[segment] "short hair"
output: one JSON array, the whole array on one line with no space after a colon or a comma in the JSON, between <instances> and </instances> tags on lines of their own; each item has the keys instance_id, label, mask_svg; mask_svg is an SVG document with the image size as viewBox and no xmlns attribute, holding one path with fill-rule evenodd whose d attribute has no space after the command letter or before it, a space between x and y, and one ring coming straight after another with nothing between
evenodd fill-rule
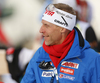
<instances>
[{"instance_id":1,"label":"short hair","mask_svg":"<svg viewBox=\"0 0 100 83\"><path fill-rule=\"evenodd\" d=\"M53 4L55 7L66 12L70 13L74 15L76 15L76 12L73 8L66 4L60 3L56 4Z\"/></svg>"}]
</instances>

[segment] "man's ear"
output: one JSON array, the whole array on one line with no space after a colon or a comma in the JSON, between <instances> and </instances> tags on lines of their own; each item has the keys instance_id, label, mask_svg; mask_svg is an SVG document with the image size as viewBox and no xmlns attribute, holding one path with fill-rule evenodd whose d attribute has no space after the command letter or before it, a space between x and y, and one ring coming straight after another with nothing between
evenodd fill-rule
<instances>
[{"instance_id":1,"label":"man's ear","mask_svg":"<svg viewBox=\"0 0 100 83\"><path fill-rule=\"evenodd\" d=\"M60 32L64 33L65 31L66 33L66 29L61 27Z\"/></svg>"}]
</instances>

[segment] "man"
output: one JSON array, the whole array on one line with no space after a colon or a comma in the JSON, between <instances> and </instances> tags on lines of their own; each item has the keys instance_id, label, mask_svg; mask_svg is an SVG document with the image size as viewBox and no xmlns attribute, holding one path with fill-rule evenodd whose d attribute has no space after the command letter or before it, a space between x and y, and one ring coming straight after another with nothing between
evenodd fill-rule
<instances>
[{"instance_id":1,"label":"man","mask_svg":"<svg viewBox=\"0 0 100 83\"><path fill-rule=\"evenodd\" d=\"M69 6L64 4L58 3L60 4L50 4L50 5L46 7L46 10L42 18L42 25L40 29L40 34L41 32L44 37L44 41L43 46L38 49L33 57L29 63L28 67L22 80L21 83L100 83L100 55L92 49L90 47L89 43L85 40L83 38L81 34L78 29L73 26L75 26L76 18L75 11Z\"/></svg>"}]
</instances>

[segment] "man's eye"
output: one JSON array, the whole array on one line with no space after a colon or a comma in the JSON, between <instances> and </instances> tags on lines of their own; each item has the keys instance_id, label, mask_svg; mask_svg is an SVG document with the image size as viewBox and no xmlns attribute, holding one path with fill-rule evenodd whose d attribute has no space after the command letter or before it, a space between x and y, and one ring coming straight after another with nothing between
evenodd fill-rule
<instances>
[{"instance_id":1,"label":"man's eye","mask_svg":"<svg viewBox=\"0 0 100 83\"><path fill-rule=\"evenodd\" d=\"M46 23L45 26L47 29L49 27Z\"/></svg>"}]
</instances>

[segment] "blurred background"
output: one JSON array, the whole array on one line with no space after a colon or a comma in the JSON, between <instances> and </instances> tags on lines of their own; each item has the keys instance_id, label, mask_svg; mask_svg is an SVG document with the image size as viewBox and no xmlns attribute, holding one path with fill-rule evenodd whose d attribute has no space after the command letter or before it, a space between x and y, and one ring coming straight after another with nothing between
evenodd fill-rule
<instances>
[{"instance_id":1,"label":"blurred background","mask_svg":"<svg viewBox=\"0 0 100 83\"><path fill-rule=\"evenodd\" d=\"M0 0L0 82L9 83L19 83L19 78L21 79L22 75L23 77L23 72L25 72L25 69L29 61L33 55L36 50L42 45L43 40L41 35L39 32L39 30L41 26L41 21L42 13L44 12L44 8L50 3L55 2L55 0ZM99 6L100 0L85 0L87 1L91 4L90 19L90 21L89 21L93 27L93 29L95 32L98 42L98 52L100 52L100 15L100 4ZM15 77L16 72L18 75L16 76ZM22 67L21 69L22 65L24 65L23 68ZM23 62L23 58L25 59ZM17 72L21 72L19 74ZM16 54L17 58L15 56ZM16 67L15 65L16 63ZM27 59L29 60L26 60ZM18 68L20 69L17 69Z\"/></svg>"}]
</instances>

